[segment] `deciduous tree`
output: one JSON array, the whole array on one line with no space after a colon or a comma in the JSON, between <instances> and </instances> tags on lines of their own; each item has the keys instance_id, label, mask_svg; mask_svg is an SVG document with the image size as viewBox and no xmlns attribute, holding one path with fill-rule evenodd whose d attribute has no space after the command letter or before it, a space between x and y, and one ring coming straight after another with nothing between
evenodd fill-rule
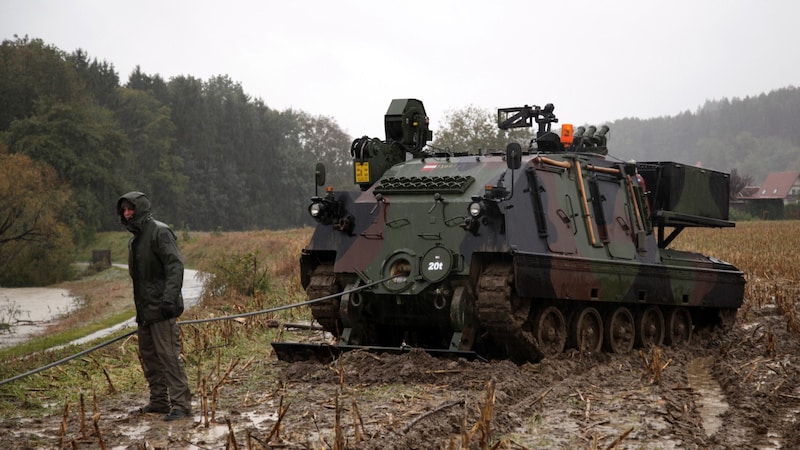
<instances>
[{"instance_id":1,"label":"deciduous tree","mask_svg":"<svg viewBox=\"0 0 800 450\"><path fill-rule=\"evenodd\" d=\"M448 112L443 123L443 127L439 130L434 130L434 138L433 147L437 149L452 152L462 152L475 153L479 151L486 152L496 150L504 150L507 144L511 142L518 142L526 149L533 134L531 128L523 128L507 131L498 129L496 115L488 110L471 105L464 108Z\"/></svg>"},{"instance_id":2,"label":"deciduous tree","mask_svg":"<svg viewBox=\"0 0 800 450\"><path fill-rule=\"evenodd\" d=\"M75 209L68 185L58 178L54 169L46 163L35 161L23 154L8 154L4 149L0 149L0 285L7 286L42 285L51 284L68 278L70 270L72 242L72 233L78 223L74 215Z\"/></svg>"}]
</instances>

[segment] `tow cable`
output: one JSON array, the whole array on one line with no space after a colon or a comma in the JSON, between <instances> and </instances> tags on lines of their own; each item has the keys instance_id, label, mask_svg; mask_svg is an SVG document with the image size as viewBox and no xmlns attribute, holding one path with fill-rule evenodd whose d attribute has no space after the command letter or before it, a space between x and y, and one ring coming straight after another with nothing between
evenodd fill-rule
<instances>
[{"instance_id":1,"label":"tow cable","mask_svg":"<svg viewBox=\"0 0 800 450\"><path fill-rule=\"evenodd\" d=\"M390 280L398 275L394 275L380 280L375 281L347 290L334 294L302 302L257 311L225 316L202 319L197 319L177 322L178 326L212 322L224 320L229 320L270 313L305 306L342 296L342 295L356 292ZM124 334L82 351L78 353L46 365L12 377L4 380L0 381L1 386L65 363L112 344L128 337L136 333L136 330L132 330Z\"/></svg>"}]
</instances>

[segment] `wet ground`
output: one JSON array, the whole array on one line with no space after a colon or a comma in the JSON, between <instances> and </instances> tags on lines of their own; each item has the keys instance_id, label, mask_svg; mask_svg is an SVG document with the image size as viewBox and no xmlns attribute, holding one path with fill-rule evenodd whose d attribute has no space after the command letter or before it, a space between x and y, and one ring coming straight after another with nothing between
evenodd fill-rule
<instances>
[{"instance_id":1,"label":"wet ground","mask_svg":"<svg viewBox=\"0 0 800 450\"><path fill-rule=\"evenodd\" d=\"M221 388L216 408L210 409L196 394L193 418L165 424L158 415L141 415L130 410L143 402L143 392L134 397L109 397L99 403L98 434L91 428L82 432L74 412L63 434L61 415L42 419L3 418L0 422L0 439L6 448L38 448L36 443L57 444L61 435L77 448L97 448L101 437L106 448L122 449L321 448L397 449L421 448L479 448L768 449L800 447L797 413L800 409L800 341L797 334L787 331L786 317L770 306L742 318L728 331L698 332L690 346L636 350L626 355L570 353L535 364L516 365L507 361L482 362L434 358L418 350L402 355L349 352L330 365L313 362L283 363L270 356L235 369Z\"/></svg>"}]
</instances>

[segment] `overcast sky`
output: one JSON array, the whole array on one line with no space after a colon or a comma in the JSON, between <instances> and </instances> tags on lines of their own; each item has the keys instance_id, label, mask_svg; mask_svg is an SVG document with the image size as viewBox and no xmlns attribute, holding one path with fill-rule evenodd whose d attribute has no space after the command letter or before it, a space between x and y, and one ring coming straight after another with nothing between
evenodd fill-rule
<instances>
[{"instance_id":1,"label":"overcast sky","mask_svg":"<svg viewBox=\"0 0 800 450\"><path fill-rule=\"evenodd\" d=\"M471 105L488 109L554 102L561 123L597 124L625 117L648 118L695 110L707 100L753 96L783 87L800 85L800 1L795 0L545 1L402 0L210 1L0 0L0 38L30 36L70 53L80 48L94 58L114 64L123 85L136 64L147 74L159 74L165 79L185 74L204 80L222 74L241 84L245 92L276 109L292 108L332 117L349 135L383 137L383 116L392 98L417 98L423 101L435 132L447 112Z\"/></svg>"}]
</instances>

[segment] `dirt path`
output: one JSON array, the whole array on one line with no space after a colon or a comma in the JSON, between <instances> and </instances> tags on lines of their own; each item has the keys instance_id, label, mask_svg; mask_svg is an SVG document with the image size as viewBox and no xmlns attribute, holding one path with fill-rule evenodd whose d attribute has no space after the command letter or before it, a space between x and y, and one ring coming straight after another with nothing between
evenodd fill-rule
<instances>
[{"instance_id":1,"label":"dirt path","mask_svg":"<svg viewBox=\"0 0 800 450\"><path fill-rule=\"evenodd\" d=\"M402 355L350 352L331 365L312 362L286 363L269 358L233 370L221 391L214 417L203 415L201 401L196 395L194 418L178 423L163 423L158 415L142 416L129 411L141 398L109 398L102 401L99 425L108 448L169 448L188 449L231 448L235 438L238 448L270 448L266 443L283 448L334 448L337 438L347 448L373 449L444 448L585 448L664 449L799 448L800 432L796 419L800 407L799 342L797 335L786 331L786 318L769 306L736 325L730 331L696 335L692 345L677 349L668 347L622 355L569 354L520 367L508 361L478 362L438 359L417 351ZM37 448L32 443L57 442L61 416L42 419L0 419L0 439L7 448ZM74 417L68 427L67 436L80 436ZM90 438L78 448L96 448L96 438Z\"/></svg>"}]
</instances>

